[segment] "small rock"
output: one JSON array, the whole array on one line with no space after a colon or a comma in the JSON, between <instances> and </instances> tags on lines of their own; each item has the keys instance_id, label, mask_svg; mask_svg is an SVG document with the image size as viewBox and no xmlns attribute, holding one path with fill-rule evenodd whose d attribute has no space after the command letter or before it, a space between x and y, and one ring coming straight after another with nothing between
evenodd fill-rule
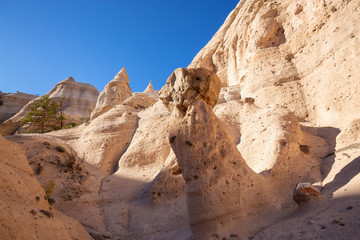
<instances>
[{"instance_id":1,"label":"small rock","mask_svg":"<svg viewBox=\"0 0 360 240\"><path fill-rule=\"evenodd\" d=\"M54 214L46 210L41 209L40 212L47 216L49 218L53 218L54 216L52 215Z\"/></svg>"},{"instance_id":2,"label":"small rock","mask_svg":"<svg viewBox=\"0 0 360 240\"><path fill-rule=\"evenodd\" d=\"M250 97L248 97L244 99L244 102L250 104L254 104L255 103L255 99Z\"/></svg>"},{"instance_id":3,"label":"small rock","mask_svg":"<svg viewBox=\"0 0 360 240\"><path fill-rule=\"evenodd\" d=\"M317 198L320 194L319 190L314 187L311 183L298 183L295 188L293 194L293 199L296 203L300 204L300 202L304 202Z\"/></svg>"},{"instance_id":4,"label":"small rock","mask_svg":"<svg viewBox=\"0 0 360 240\"><path fill-rule=\"evenodd\" d=\"M309 146L305 145L300 145L300 151L304 153L305 154L309 154L310 153L310 149Z\"/></svg>"}]
</instances>

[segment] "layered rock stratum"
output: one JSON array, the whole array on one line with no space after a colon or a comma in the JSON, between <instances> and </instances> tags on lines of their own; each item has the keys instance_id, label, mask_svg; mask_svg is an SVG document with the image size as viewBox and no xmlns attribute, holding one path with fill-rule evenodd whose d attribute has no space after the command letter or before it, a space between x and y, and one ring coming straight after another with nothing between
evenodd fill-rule
<instances>
[{"instance_id":1,"label":"layered rock stratum","mask_svg":"<svg viewBox=\"0 0 360 240\"><path fill-rule=\"evenodd\" d=\"M86 123L74 128L43 134L22 134L6 137L8 141L18 144L16 152L24 151L32 168L34 177L46 191L50 183L56 183L51 196L53 207L79 222L96 239L276 239L360 239L360 202L360 160L359 83L360 35L358 27L360 11L360 0L308 1L286 1L241 0L221 28L188 67L175 70L159 94L150 86L142 93L134 93L126 99L109 102L109 109ZM112 95L121 96L119 87ZM13 154L14 160L25 157ZM26 201L25 208L34 204ZM3 181L0 186L7 186Z\"/></svg>"},{"instance_id":2,"label":"layered rock stratum","mask_svg":"<svg viewBox=\"0 0 360 240\"><path fill-rule=\"evenodd\" d=\"M78 82L76 82L71 76L55 85L46 95L52 100L56 102L61 106L63 113L66 117L66 122L70 123L72 122L78 124L82 123L90 118L90 115L93 109L95 108L97 99L99 95L98 91L95 87L90 84ZM4 135L11 134L19 128L21 122L26 116L35 102L39 101L40 97L34 99L29 102L18 112L14 116L7 120L2 124L0 133ZM26 129L21 129L20 132L26 132Z\"/></svg>"},{"instance_id":3,"label":"layered rock stratum","mask_svg":"<svg viewBox=\"0 0 360 240\"><path fill-rule=\"evenodd\" d=\"M0 90L0 123L3 122L11 117L17 113L30 101L36 98L37 97L36 95L28 94L20 92L12 93L2 93Z\"/></svg>"}]
</instances>

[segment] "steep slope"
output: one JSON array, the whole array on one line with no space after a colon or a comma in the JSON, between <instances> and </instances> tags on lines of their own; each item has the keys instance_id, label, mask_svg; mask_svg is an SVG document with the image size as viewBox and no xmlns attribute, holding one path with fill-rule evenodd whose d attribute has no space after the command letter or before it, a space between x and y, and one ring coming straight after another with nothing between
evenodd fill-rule
<instances>
[{"instance_id":1,"label":"steep slope","mask_svg":"<svg viewBox=\"0 0 360 240\"><path fill-rule=\"evenodd\" d=\"M114 107L116 105L121 103L128 98L132 96L132 93L129 84L129 80L128 76L126 72L126 68L124 67L117 73L113 80L112 80L107 84L97 100L96 107L91 113L91 120L92 120Z\"/></svg>"},{"instance_id":2,"label":"steep slope","mask_svg":"<svg viewBox=\"0 0 360 240\"><path fill-rule=\"evenodd\" d=\"M358 116L359 105L354 103L359 101L359 84L358 86L360 48L359 13L359 0L347 1L334 0L324 1L280 1L244 0L239 3L213 38L197 55L189 67L205 67L214 71L218 74L224 86L241 85L241 97L253 97L260 107L264 107L271 103L276 103L286 107L295 113L297 117L310 121L317 125L329 125L340 127Z\"/></svg>"},{"instance_id":3,"label":"steep slope","mask_svg":"<svg viewBox=\"0 0 360 240\"><path fill-rule=\"evenodd\" d=\"M0 203L1 207L0 220L1 225L0 232L2 239L46 239L50 236L54 239L92 239L77 221L64 215L51 207L47 200L46 194L39 184L33 176L33 172L28 163L24 153L17 144L9 142L0 136L0 173L1 179L0 183L1 199Z\"/></svg>"}]
</instances>

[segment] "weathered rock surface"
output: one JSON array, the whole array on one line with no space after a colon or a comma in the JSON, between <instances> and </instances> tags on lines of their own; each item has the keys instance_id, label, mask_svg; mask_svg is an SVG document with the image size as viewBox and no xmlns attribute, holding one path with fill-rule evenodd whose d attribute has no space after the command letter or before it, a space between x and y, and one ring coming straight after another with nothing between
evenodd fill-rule
<instances>
[{"instance_id":1,"label":"weathered rock surface","mask_svg":"<svg viewBox=\"0 0 360 240\"><path fill-rule=\"evenodd\" d=\"M64 182L64 190L72 199L64 202L60 189L55 188L53 195L56 200L54 206L78 220L95 238L132 239L190 239L192 234L194 239L360 239L359 223L360 168L359 101L359 28L359 0L347 1L336 0L322 1L280 1L245 0L240 2L219 31L209 43L195 58L189 69L176 70L172 77L182 79L164 86L165 93L160 93L169 110L173 109L172 118L150 86L142 93L137 93L91 121L76 128L41 135L16 136L8 139L18 142L26 152L35 171L38 163L46 162L43 172L36 176L44 187L53 178L57 186ZM68 154L55 152L51 146L62 144L68 153L74 153L79 164L84 167L84 179L80 182L71 172L60 174L58 165L50 163L58 156L61 164L68 158ZM321 195L301 208L293 201L294 185L306 182L319 187ZM218 87L213 88L193 78L199 66L217 73L223 86L217 98ZM70 181L74 181L74 189L68 188ZM44 140L51 144L49 150L44 144Z\"/></svg>"},{"instance_id":2,"label":"weathered rock surface","mask_svg":"<svg viewBox=\"0 0 360 240\"><path fill-rule=\"evenodd\" d=\"M99 93L97 89L93 86L89 84L85 83L76 82L71 76L55 85L55 87L49 91L46 95L51 99L62 105L63 112L66 117L66 122L73 122L77 124L81 123L89 119L91 111L94 109ZM8 128L2 130L2 135L9 135L13 133L20 125L21 120L23 119L30 110L31 106L40 99L40 97L30 101L15 115L6 121L2 125L3 128ZM19 132L26 132L26 129L24 129Z\"/></svg>"},{"instance_id":3,"label":"weathered rock surface","mask_svg":"<svg viewBox=\"0 0 360 240\"><path fill-rule=\"evenodd\" d=\"M50 237L58 239L92 239L79 223L73 219L64 215L51 207L47 200L46 194L39 184L33 176L33 172L27 161L25 154L17 144L9 142L0 136L0 192L1 190L0 200L1 209L0 216L0 222L2 226L0 229L1 239L45 239Z\"/></svg>"},{"instance_id":4,"label":"weathered rock surface","mask_svg":"<svg viewBox=\"0 0 360 240\"><path fill-rule=\"evenodd\" d=\"M258 215L257 210L266 198L259 189L265 186L264 179L257 175L248 167L235 146L228 137L220 122L207 104L201 100L196 100L189 107L184 118L180 118L174 114L171 122L169 138L176 156L184 178L186 183L187 202L190 225L193 239L229 238L232 234L239 236L248 234L249 228L245 227L239 227L241 224L242 216L249 214L250 206L252 206L251 211L254 215Z\"/></svg>"},{"instance_id":5,"label":"weathered rock surface","mask_svg":"<svg viewBox=\"0 0 360 240\"><path fill-rule=\"evenodd\" d=\"M105 232L105 228L102 215L100 211L99 200L94 193L97 193L100 186L101 174L94 174L94 168L80 160L74 150L64 142L56 138L41 134L28 134L24 135L18 135L8 136L7 139L19 144L22 149L24 150L29 163L34 173L34 177L38 181L45 191L46 195L51 201L52 206L68 216L72 217L81 223L89 232L101 234ZM83 211L86 205L87 210Z\"/></svg>"},{"instance_id":6,"label":"weathered rock surface","mask_svg":"<svg viewBox=\"0 0 360 240\"><path fill-rule=\"evenodd\" d=\"M95 109L91 113L91 120L92 120L109 110L115 106L122 103L123 101L132 96L132 93L129 84L129 80L128 76L126 72L126 68L124 67L117 73L113 80L108 83L100 94L99 98L97 100Z\"/></svg>"},{"instance_id":7,"label":"weathered rock surface","mask_svg":"<svg viewBox=\"0 0 360 240\"><path fill-rule=\"evenodd\" d=\"M269 107L262 109L253 104L245 103L236 100L232 100L223 104L219 104L213 109L216 114L223 122L226 128L228 134L252 170L258 173L265 172L282 172L286 167L287 171L280 173L288 179L294 179L290 182L296 183L299 176L308 177L313 181L320 181L321 177L320 172L320 158L328 154L330 150L326 141L319 137L315 136L303 131L295 115L287 109L277 105L270 105ZM308 152L304 151L305 145L309 148Z\"/></svg>"},{"instance_id":8,"label":"weathered rock surface","mask_svg":"<svg viewBox=\"0 0 360 240\"><path fill-rule=\"evenodd\" d=\"M20 92L12 93L2 93L0 90L0 123L8 119L14 115L22 109L27 103L33 99L35 99L37 96Z\"/></svg>"},{"instance_id":9,"label":"weathered rock surface","mask_svg":"<svg viewBox=\"0 0 360 240\"><path fill-rule=\"evenodd\" d=\"M221 85L220 80L215 74L208 70L203 68L195 69L191 69L179 68L174 71L170 76L167 81L165 85L160 92L160 98L168 109L172 111L174 106L186 112L187 107L191 104L191 102L198 99L202 99L206 102L213 107L217 102Z\"/></svg>"},{"instance_id":10,"label":"weathered rock surface","mask_svg":"<svg viewBox=\"0 0 360 240\"><path fill-rule=\"evenodd\" d=\"M236 7L230 14L223 25L207 45L197 55L189 67L204 67L216 72L223 84L231 86L236 85L241 85L241 96L254 98L259 107L264 107L272 103L285 106L294 112L296 116L321 125L341 126L346 123L343 119L359 118L358 105L353 105L360 99L358 80L360 73L359 59L360 55L360 30L356 27L359 23L359 14L358 1L348 1L332 0L321 3L317 1L284 1L278 2L257 0L253 1L240 1Z\"/></svg>"},{"instance_id":11,"label":"weathered rock surface","mask_svg":"<svg viewBox=\"0 0 360 240\"><path fill-rule=\"evenodd\" d=\"M252 102L243 103L239 100L230 100L224 103L217 105L215 109L228 127L227 132L220 121L212 111L210 106L200 99L191 102L185 113L173 103L169 140L174 151L186 183L187 203L189 215L189 221L194 239L227 238L233 236L249 237L261 227L272 221L271 212L281 209L283 215L295 208L287 194L299 179L307 179L313 181L321 181L320 166L318 155L323 156L328 153L327 144L323 140L302 131L296 117L286 109L276 106L266 109L260 109ZM256 221L265 216L268 218L257 225L247 225L242 221ZM178 84L178 89L183 89L182 77L177 77L172 85ZM248 159L244 160L236 147L237 143L242 153L248 153ZM169 89L163 88L159 95L164 94ZM314 146L311 153L307 144ZM269 199L275 190L277 195ZM234 107L239 111L234 113ZM267 130L271 134L264 134ZM263 173L258 175L254 171Z\"/></svg>"}]
</instances>

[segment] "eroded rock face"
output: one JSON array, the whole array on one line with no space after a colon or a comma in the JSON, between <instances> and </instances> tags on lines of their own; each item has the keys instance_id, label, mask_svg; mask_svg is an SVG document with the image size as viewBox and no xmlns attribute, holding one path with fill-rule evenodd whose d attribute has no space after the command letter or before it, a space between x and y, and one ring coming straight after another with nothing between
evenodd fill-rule
<instances>
[{"instance_id":1,"label":"eroded rock face","mask_svg":"<svg viewBox=\"0 0 360 240\"><path fill-rule=\"evenodd\" d=\"M358 1L346 1L332 0L321 3L315 0L307 1L256 1L244 0L239 2L235 9L231 12L223 25L209 42L196 56L189 67L203 67L214 71L219 77L223 85L230 86L241 85L241 97L253 97L260 108L273 103L285 106L290 110L294 112L297 117L314 122L319 125L329 125L340 127L359 117L359 106L354 106L353 102L358 102L360 98L358 80L360 73L359 57L360 35L359 28L353 27L359 24L359 14Z\"/></svg>"},{"instance_id":2,"label":"eroded rock face","mask_svg":"<svg viewBox=\"0 0 360 240\"><path fill-rule=\"evenodd\" d=\"M167 81L165 86L161 89L160 94L160 98L168 109L171 111L175 106L183 111L187 111L186 110L193 100L201 99L204 100L208 105L214 107L218 99L219 93L221 86L220 80L217 75L210 71L204 68L192 69L179 68L174 71L170 76Z\"/></svg>"},{"instance_id":3,"label":"eroded rock face","mask_svg":"<svg viewBox=\"0 0 360 240\"><path fill-rule=\"evenodd\" d=\"M256 190L264 185L263 179L254 173L246 164L232 141L228 136L220 121L212 111L212 104L217 100L220 89L220 85L216 78L206 78L201 82L203 86L214 91L205 98L198 97L199 94L188 94L186 90L190 88L189 93L193 91L191 86L180 73L178 79L174 73L169 77L167 84L160 92L160 96L170 92L167 97L162 97L163 102L172 110L169 133L169 139L186 183L187 204L189 221L193 239L227 238L233 235L240 236L249 230L237 227L243 215L247 215L250 201L252 205L261 205L261 201L254 201L255 197L259 200L263 198L262 191ZM191 99L186 99L187 95ZM169 89L170 85L174 88Z\"/></svg>"},{"instance_id":4,"label":"eroded rock face","mask_svg":"<svg viewBox=\"0 0 360 240\"><path fill-rule=\"evenodd\" d=\"M129 84L129 80L128 76L126 72L126 68L124 67L117 73L113 80L112 80L107 84L97 100L96 106L94 110L92 111L91 116L91 120L99 116L114 107L115 105L120 104L126 99L132 96L132 93Z\"/></svg>"},{"instance_id":5,"label":"eroded rock face","mask_svg":"<svg viewBox=\"0 0 360 240\"><path fill-rule=\"evenodd\" d=\"M169 137L172 148L175 153L184 178L186 183L187 202L190 225L193 239L229 238L232 235L243 236L248 234L249 229L247 227L241 228L241 221L251 210L256 217L261 204L270 204L265 202L265 192L259 190L265 186L264 179L257 175L249 168L222 126L221 122L215 115L207 104L201 100L196 100L190 104L185 116L182 118L177 115L173 115L171 123Z\"/></svg>"},{"instance_id":6,"label":"eroded rock face","mask_svg":"<svg viewBox=\"0 0 360 240\"><path fill-rule=\"evenodd\" d=\"M9 142L0 136L0 190L2 193L0 196L1 204L0 221L2 225L0 229L0 233L3 239L24 239L33 238L46 239L50 236L59 239L92 239L79 223L73 219L52 208L47 200L45 192L33 176L33 172L27 161L25 154L17 144Z\"/></svg>"},{"instance_id":7,"label":"eroded rock face","mask_svg":"<svg viewBox=\"0 0 360 240\"><path fill-rule=\"evenodd\" d=\"M159 96L157 92L155 91L151 82L152 81L150 81L147 87L144 91L143 93L144 93L155 98L159 98Z\"/></svg>"},{"instance_id":8,"label":"eroded rock face","mask_svg":"<svg viewBox=\"0 0 360 240\"><path fill-rule=\"evenodd\" d=\"M236 235L239 239L248 237L259 229L261 225L268 225L274 217L268 217L278 211L277 216L284 215L294 209L295 205L289 193L298 180L321 181L319 157L326 155L328 151L328 145L324 140L302 131L295 115L287 109L276 105L263 109L259 108L252 99L243 101L236 94L232 94L227 97L223 94L221 97L224 102L216 106L215 111L222 120L218 119L207 102L211 102L215 99L210 99L206 102L202 99L191 100L185 111L173 104L169 133L169 141L174 152L186 183L186 188L189 222L194 239L229 238ZM171 85L176 87L180 93L184 88L182 78L177 78ZM233 87L228 87L223 93L231 93ZM239 148L246 156L245 161L238 150ZM176 89L173 89L172 93L176 97ZM252 221L261 223L250 225Z\"/></svg>"},{"instance_id":9,"label":"eroded rock face","mask_svg":"<svg viewBox=\"0 0 360 240\"><path fill-rule=\"evenodd\" d=\"M65 122L69 123L73 122L77 124L83 123L85 121L90 117L90 114L94 108L99 94L98 90L93 86L86 83L76 82L71 76L55 85L46 95L48 95L50 99L56 102L62 106L63 112L66 118ZM8 128L10 130L4 132L5 135L12 134L20 125L21 120L26 116L35 102L39 101L40 97L39 98L34 99L29 102L15 115L6 121L4 122L3 126ZM26 132L26 129L20 129L19 132Z\"/></svg>"},{"instance_id":10,"label":"eroded rock face","mask_svg":"<svg viewBox=\"0 0 360 240\"><path fill-rule=\"evenodd\" d=\"M66 117L68 121L73 121L77 123L81 123L89 118L91 112L94 108L99 94L98 90L90 84L85 83L77 82L71 77L64 80L57 84L55 86L47 95L53 100L59 103L62 101L63 110Z\"/></svg>"},{"instance_id":11,"label":"eroded rock face","mask_svg":"<svg viewBox=\"0 0 360 240\"><path fill-rule=\"evenodd\" d=\"M14 115L22 109L27 103L33 99L35 99L37 96L20 92L12 93L4 93L0 92L0 122L2 122L8 119Z\"/></svg>"}]
</instances>

